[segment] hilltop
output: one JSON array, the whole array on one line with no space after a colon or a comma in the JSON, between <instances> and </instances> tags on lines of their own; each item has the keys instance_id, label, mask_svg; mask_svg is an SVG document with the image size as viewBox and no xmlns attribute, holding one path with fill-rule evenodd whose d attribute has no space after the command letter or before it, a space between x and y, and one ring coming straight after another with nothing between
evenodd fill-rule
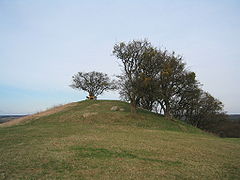
<instances>
[{"instance_id":1,"label":"hilltop","mask_svg":"<svg viewBox=\"0 0 240 180\"><path fill-rule=\"evenodd\" d=\"M131 115L129 104L121 101L83 101L60 106L41 113L20 118L0 125L0 179L111 179L240 179L239 165L240 159L240 143L239 139L222 139L213 135L204 132L196 128L177 120L169 120L164 117L145 110L139 109L137 115ZM123 111L111 111L112 106L117 106L123 109Z\"/></svg>"}]
</instances>

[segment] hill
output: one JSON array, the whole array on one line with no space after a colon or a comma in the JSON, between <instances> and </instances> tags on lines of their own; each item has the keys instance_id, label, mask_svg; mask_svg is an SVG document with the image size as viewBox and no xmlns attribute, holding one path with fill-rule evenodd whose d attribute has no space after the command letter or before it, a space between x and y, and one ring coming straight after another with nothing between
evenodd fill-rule
<instances>
[{"instance_id":1,"label":"hill","mask_svg":"<svg viewBox=\"0 0 240 180\"><path fill-rule=\"evenodd\" d=\"M0 179L240 179L240 173L239 167L240 157L240 140L227 138L223 139L204 132L180 121L166 119L162 116L140 109L137 115L132 116L130 113L129 104L119 101L101 101L83 101L54 108L44 112L30 116L23 117L0 125ZM124 111L113 111L109 110L114 106L122 107Z\"/></svg>"}]
</instances>

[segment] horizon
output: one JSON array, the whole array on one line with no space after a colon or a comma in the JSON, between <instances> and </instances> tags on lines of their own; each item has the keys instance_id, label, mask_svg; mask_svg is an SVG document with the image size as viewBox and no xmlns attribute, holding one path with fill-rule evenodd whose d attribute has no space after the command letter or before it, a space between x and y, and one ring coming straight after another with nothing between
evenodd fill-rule
<instances>
[{"instance_id":1,"label":"horizon","mask_svg":"<svg viewBox=\"0 0 240 180\"><path fill-rule=\"evenodd\" d=\"M106 73L112 77L121 73L119 62L112 54L114 44L121 41L127 42L133 40L148 39L154 46L172 51L183 56L189 70L195 72L198 80L203 84L202 88L221 101L227 114L240 114L240 109L238 98L240 94L239 73L240 62L237 58L240 56L239 45L240 38L239 34L240 28L240 2L236 0L224 1L178 1L159 1L153 0L149 2L145 0L129 2L125 0L112 2L107 0L103 1L79 1L71 0L67 2L61 1L32 1L28 0L22 1L8 1L2 0L0 4L0 36L1 40L0 49L0 114L23 115L36 113L60 104L65 104L76 101L84 100L87 94L70 88L72 74L73 75L80 71L98 71ZM120 100L117 92L107 92L98 97L102 99Z\"/></svg>"},{"instance_id":2,"label":"horizon","mask_svg":"<svg viewBox=\"0 0 240 180\"><path fill-rule=\"evenodd\" d=\"M26 115L32 115L36 113L31 113L29 114L0 114L0 116L26 116L24 115L28 116ZM37 113L46 111L50 109L56 107L54 106L50 107L48 107L45 109L41 111L37 112ZM240 113L225 113L228 115L240 115ZM107 100L112 101L109 99L98 99L96 100L95 101ZM56 105L57 106L62 106L68 104L67 102L66 104ZM82 101L74 101L76 102L80 102L85 100L80 100ZM118 100L121 101L123 100ZM72 103L71 101L70 103Z\"/></svg>"}]
</instances>

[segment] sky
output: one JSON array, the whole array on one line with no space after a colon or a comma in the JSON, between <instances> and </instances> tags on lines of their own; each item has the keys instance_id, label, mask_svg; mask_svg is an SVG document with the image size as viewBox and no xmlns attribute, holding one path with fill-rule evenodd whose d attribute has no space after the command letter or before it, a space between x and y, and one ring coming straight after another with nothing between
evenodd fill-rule
<instances>
[{"instance_id":1,"label":"sky","mask_svg":"<svg viewBox=\"0 0 240 180\"><path fill-rule=\"evenodd\" d=\"M226 113L240 113L239 99L240 95L240 44L240 0L234 0L144 0L68 0L0 0L0 114L27 114L39 112L57 105L85 99L87 92L79 91L70 88L72 75L78 72L99 71L113 76L121 73L119 62L112 54L114 44L122 41L126 41L148 39L154 46L172 51L183 56L189 70L194 71L199 81L203 84L202 88L224 103ZM106 92L98 99L119 99L118 92Z\"/></svg>"}]
</instances>

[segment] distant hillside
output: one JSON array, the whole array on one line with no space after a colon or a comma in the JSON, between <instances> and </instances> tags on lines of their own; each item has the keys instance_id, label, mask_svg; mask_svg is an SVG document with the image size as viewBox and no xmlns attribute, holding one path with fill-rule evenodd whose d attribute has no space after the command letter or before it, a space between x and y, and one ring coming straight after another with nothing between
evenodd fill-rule
<instances>
[{"instance_id":1,"label":"distant hillside","mask_svg":"<svg viewBox=\"0 0 240 180\"><path fill-rule=\"evenodd\" d=\"M238 120L236 121L240 121L240 114L232 114L228 115L229 119L234 121Z\"/></svg>"},{"instance_id":2,"label":"distant hillside","mask_svg":"<svg viewBox=\"0 0 240 180\"><path fill-rule=\"evenodd\" d=\"M93 100L73 103L57 107L44 112L33 115L20 118L0 125L0 179L240 179L239 163L240 161L240 140L227 138L223 139L204 132L180 121L167 119L162 116L144 110L138 109L137 115L131 115L129 104L121 101L109 101Z\"/></svg>"}]
</instances>

